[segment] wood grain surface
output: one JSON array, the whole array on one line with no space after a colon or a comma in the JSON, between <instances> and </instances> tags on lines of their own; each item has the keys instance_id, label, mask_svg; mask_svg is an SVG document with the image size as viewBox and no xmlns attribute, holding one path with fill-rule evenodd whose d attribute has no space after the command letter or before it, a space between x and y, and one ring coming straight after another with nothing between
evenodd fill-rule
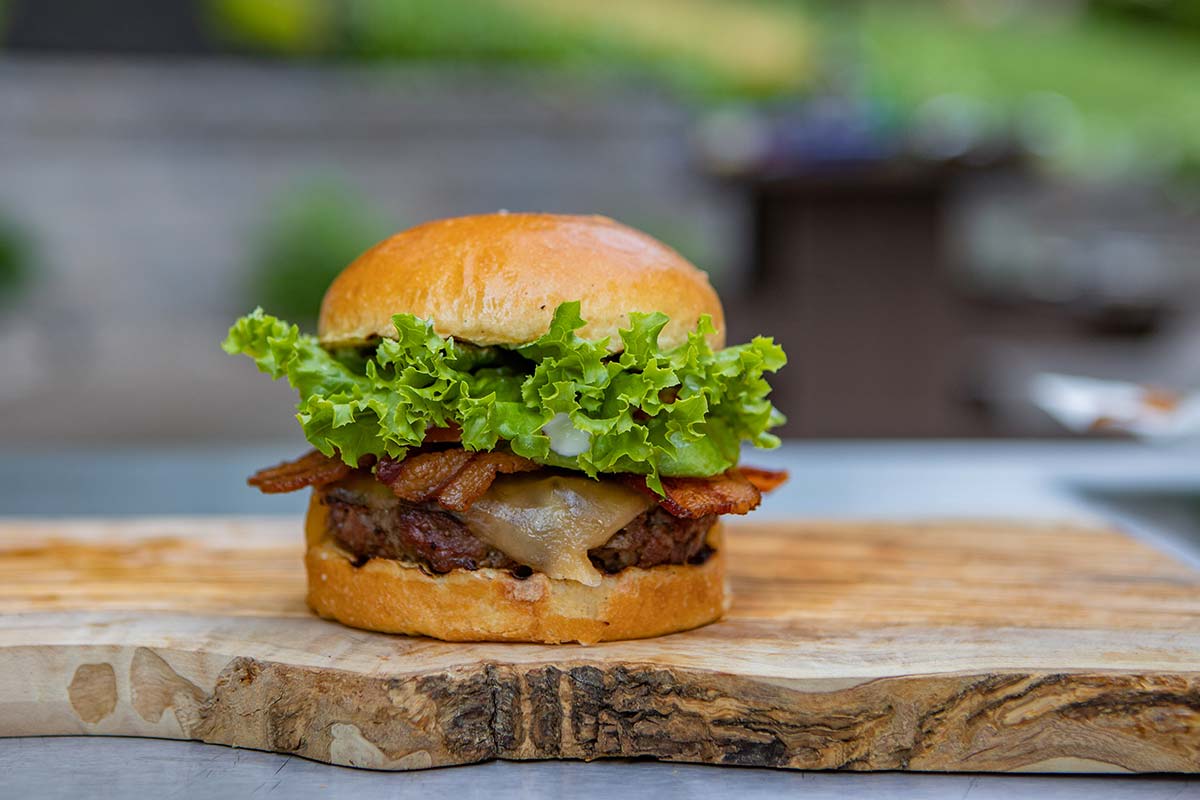
<instances>
[{"instance_id":1,"label":"wood grain surface","mask_svg":"<svg viewBox=\"0 0 1200 800\"><path fill-rule=\"evenodd\" d=\"M111 734L185 738L283 752L339 764L388 769L410 769L494 759L629 757L812 769L1026 771L1200 771L1200 574L1117 532L1063 527L971 522L927 524L733 523L728 539L735 597L728 619L700 630L657 639L591 646L456 644L358 631L317 619L305 609L299 520L210 518L121 521L9 522L0 525L0 735Z\"/></svg>"}]
</instances>

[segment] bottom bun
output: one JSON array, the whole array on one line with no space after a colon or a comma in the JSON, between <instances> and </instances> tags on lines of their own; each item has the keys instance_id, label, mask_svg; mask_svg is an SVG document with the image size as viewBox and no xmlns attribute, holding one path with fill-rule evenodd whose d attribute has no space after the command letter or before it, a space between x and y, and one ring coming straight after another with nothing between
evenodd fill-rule
<instances>
[{"instance_id":1,"label":"bottom bun","mask_svg":"<svg viewBox=\"0 0 1200 800\"><path fill-rule=\"evenodd\" d=\"M603 577L600 586L590 587L574 581L550 579L539 573L520 580L507 571L491 569L455 570L443 575L430 575L414 565L390 559L372 559L356 568L349 554L326 534L326 508L315 491L307 519L308 604L320 615L354 627L383 632L430 636L448 641L573 642L588 644L604 641L650 637L694 628L718 620L727 608L724 555L719 522L708 535L715 552L701 565L668 565L645 569L633 567Z\"/></svg>"}]
</instances>

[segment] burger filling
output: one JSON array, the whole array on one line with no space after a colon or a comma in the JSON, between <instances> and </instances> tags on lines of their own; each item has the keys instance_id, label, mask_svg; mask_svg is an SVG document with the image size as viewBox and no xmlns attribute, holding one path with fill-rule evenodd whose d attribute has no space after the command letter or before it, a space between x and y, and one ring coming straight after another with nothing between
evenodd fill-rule
<instances>
[{"instance_id":1,"label":"burger filling","mask_svg":"<svg viewBox=\"0 0 1200 800\"><path fill-rule=\"evenodd\" d=\"M297 417L308 441L320 452L356 468L365 458L398 461L427 443L430 429L454 430L465 451L475 453L506 452L538 465L568 470L595 479L605 475L636 474L660 496L664 477L711 477L737 466L743 441L767 448L779 445L769 430L784 420L767 398L771 388L763 376L787 363L781 347L761 336L748 343L714 350L709 341L717 333L710 318L702 315L684 344L664 350L657 340L669 318L660 313L629 313L630 327L620 332L620 342L582 339L575 332L585 325L578 301L560 304L546 333L535 341L512 347L470 345L438 334L432 322L407 315L394 316L395 336L360 346L328 348L295 327L258 310L235 323L223 345L227 352L247 355L275 379L285 377L300 393Z\"/></svg>"},{"instance_id":2,"label":"burger filling","mask_svg":"<svg viewBox=\"0 0 1200 800\"><path fill-rule=\"evenodd\" d=\"M360 564L374 557L408 562L433 573L442 574L455 570L487 568L507 570L522 578L539 569L513 558L477 533L477 521L442 508L435 503L415 504L365 487L361 481L350 481L325 488L320 499L327 508L327 533ZM658 506L641 512L600 545L586 550L587 566L597 574L613 574L631 566L647 568L668 564L701 564L711 552L705 540L717 517L711 514L695 519L676 518Z\"/></svg>"},{"instance_id":3,"label":"burger filling","mask_svg":"<svg viewBox=\"0 0 1200 800\"><path fill-rule=\"evenodd\" d=\"M409 562L435 573L488 567L597 585L604 575L630 568L697 563L709 555L708 534L719 514L747 514L784 475L737 465L743 442L770 449L779 442L768 430L784 420L767 398L771 388L763 376L787 363L782 349L767 337L716 351L709 345L717 331L708 316L700 316L685 343L666 350L657 341L668 320L664 314L631 312L619 341L581 339L580 303L568 302L557 307L547 333L534 341L512 347L471 345L438 334L432 321L396 314L395 337L333 348L258 310L236 322L223 346L227 352L246 355L273 378L285 377L300 393L297 418L314 451L300 459L260 472L249 481L267 493L314 487L327 510L328 536L358 562L381 557Z\"/></svg>"},{"instance_id":4,"label":"burger filling","mask_svg":"<svg viewBox=\"0 0 1200 800\"><path fill-rule=\"evenodd\" d=\"M268 494L313 486L326 510L326 534L359 565L375 557L402 561L440 575L456 569L501 569L523 578L535 573L597 586L604 576L630 567L651 568L668 564L701 564L713 553L708 536L721 513L747 513L759 504L762 494L785 480L785 473L742 467L709 479L664 479L664 497L649 491L642 476L626 475L593 480L561 470L536 466L506 452L475 454L445 442L451 435L441 430L430 438L443 440L426 446L401 462L385 461L357 470L315 451L297 460L262 470L249 481Z\"/></svg>"}]
</instances>

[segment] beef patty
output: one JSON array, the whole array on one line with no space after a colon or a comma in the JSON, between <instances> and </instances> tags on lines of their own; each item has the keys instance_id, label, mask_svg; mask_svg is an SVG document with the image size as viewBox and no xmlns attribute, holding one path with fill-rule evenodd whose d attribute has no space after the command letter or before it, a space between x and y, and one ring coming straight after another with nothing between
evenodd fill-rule
<instances>
[{"instance_id":1,"label":"beef patty","mask_svg":"<svg viewBox=\"0 0 1200 800\"><path fill-rule=\"evenodd\" d=\"M339 544L362 562L374 557L412 561L437 574L457 569L491 568L508 570L523 578L533 572L473 534L462 520L433 503L413 504L392 496L333 485L326 488L321 501L328 507L328 530ZM707 534L717 520L716 514L693 519L676 518L656 505L630 522L603 545L589 551L590 560L599 571L612 574L632 566L645 568L668 564L702 563L711 552L706 543Z\"/></svg>"}]
</instances>

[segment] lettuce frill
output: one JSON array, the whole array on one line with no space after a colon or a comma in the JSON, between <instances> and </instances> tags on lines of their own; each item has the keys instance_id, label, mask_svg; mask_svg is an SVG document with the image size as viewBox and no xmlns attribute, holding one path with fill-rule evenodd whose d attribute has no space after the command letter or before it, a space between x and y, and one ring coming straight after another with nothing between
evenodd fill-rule
<instances>
[{"instance_id":1,"label":"lettuce frill","mask_svg":"<svg viewBox=\"0 0 1200 800\"><path fill-rule=\"evenodd\" d=\"M593 478L602 473L643 473L649 486L661 494L660 476L713 476L735 465L743 440L765 449L777 446L780 440L767 431L785 420L767 399L771 388L763 376L786 364L785 352L769 338L757 337L749 343L713 351L704 338L714 332L711 320L704 316L685 344L662 351L657 338L669 319L661 313L631 313L630 329L620 331L624 351L610 355L606 340L583 340L575 332L584 325L578 301L560 305L546 334L529 344L513 348L477 347L437 335L431 323L406 314L393 317L397 338L381 340L377 347L328 351L313 337L259 309L235 322L222 346L228 354L245 354L274 379L285 377L300 394L297 417L309 442L321 452L356 466L365 455L402 457L407 449L421 444L427 427L460 426L463 446L469 450L491 450L504 440L515 453L546 465L582 471ZM587 451L573 457L556 454L543 427L558 414L565 414L576 429L591 437Z\"/></svg>"}]
</instances>

